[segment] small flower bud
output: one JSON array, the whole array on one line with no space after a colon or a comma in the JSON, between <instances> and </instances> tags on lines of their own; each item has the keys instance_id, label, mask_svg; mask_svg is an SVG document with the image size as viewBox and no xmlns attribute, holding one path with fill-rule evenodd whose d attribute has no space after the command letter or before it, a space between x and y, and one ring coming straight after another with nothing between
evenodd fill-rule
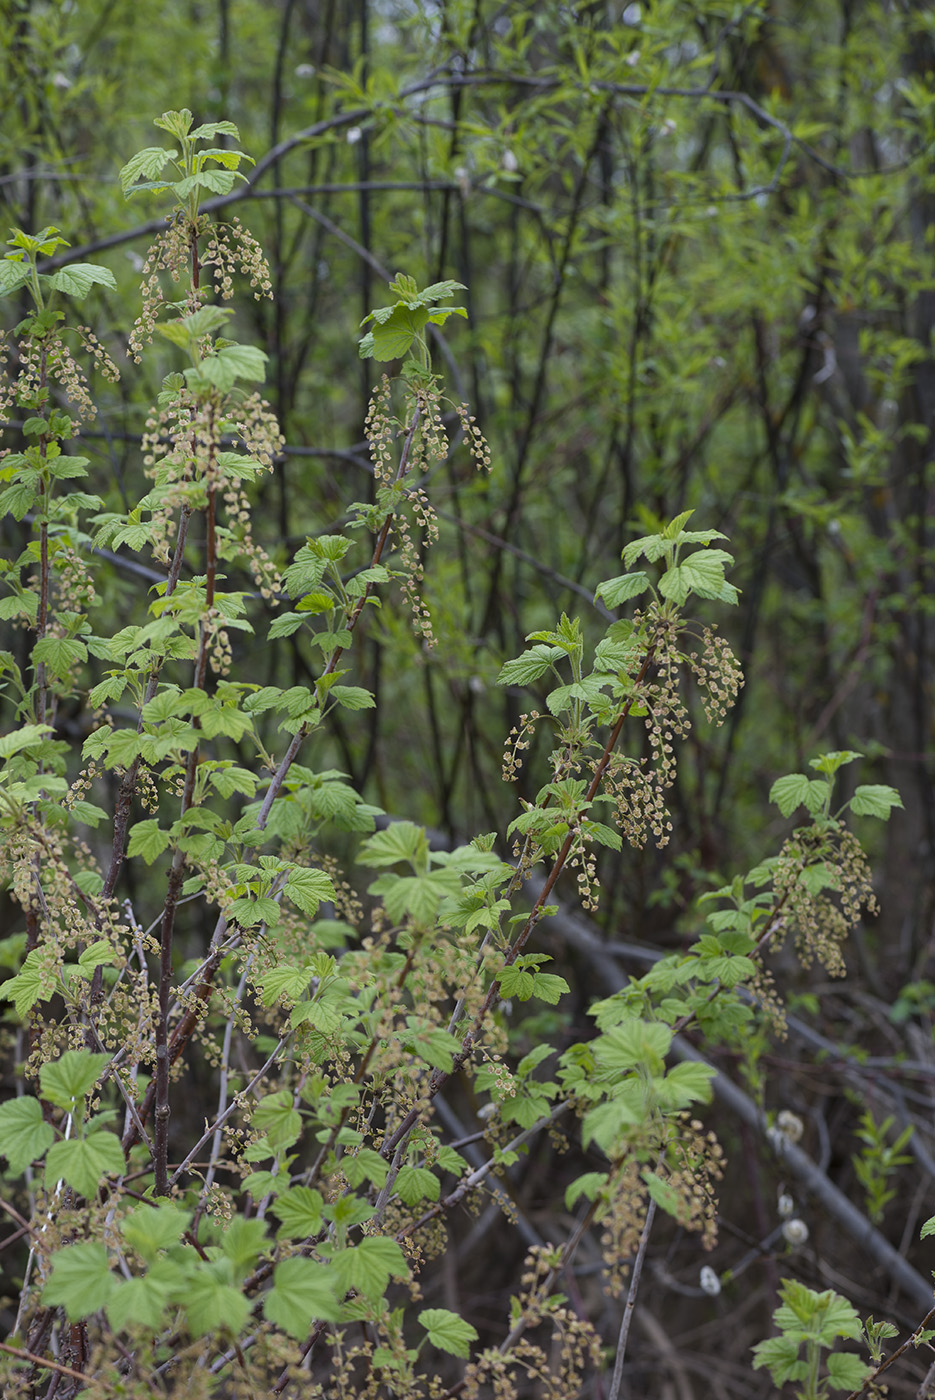
<instances>
[{"instance_id":1,"label":"small flower bud","mask_svg":"<svg viewBox=\"0 0 935 1400\"><path fill-rule=\"evenodd\" d=\"M798 1143L803 1136L804 1128L801 1118L789 1110L783 1109L777 1116L776 1125L785 1138L791 1143Z\"/></svg>"},{"instance_id":2,"label":"small flower bud","mask_svg":"<svg viewBox=\"0 0 935 1400\"><path fill-rule=\"evenodd\" d=\"M703 1292L708 1295L713 1297L719 1295L721 1291L721 1283L719 1277L711 1266L705 1264L700 1271L700 1286Z\"/></svg>"},{"instance_id":3,"label":"small flower bud","mask_svg":"<svg viewBox=\"0 0 935 1400\"><path fill-rule=\"evenodd\" d=\"M794 1202L792 1197L786 1193L780 1193L777 1203L777 1210L779 1215L782 1219L787 1220L793 1215L794 1207Z\"/></svg>"},{"instance_id":4,"label":"small flower bud","mask_svg":"<svg viewBox=\"0 0 935 1400\"><path fill-rule=\"evenodd\" d=\"M784 1222L781 1228L783 1237L789 1245L795 1248L805 1244L809 1237L808 1227L803 1220L796 1218L792 1218Z\"/></svg>"}]
</instances>

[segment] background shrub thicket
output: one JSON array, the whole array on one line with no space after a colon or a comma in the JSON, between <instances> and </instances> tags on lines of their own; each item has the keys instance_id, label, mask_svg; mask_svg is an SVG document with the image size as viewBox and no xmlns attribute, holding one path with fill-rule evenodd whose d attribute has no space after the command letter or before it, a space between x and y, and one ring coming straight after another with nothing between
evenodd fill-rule
<instances>
[{"instance_id":1,"label":"background shrub thicket","mask_svg":"<svg viewBox=\"0 0 935 1400\"><path fill-rule=\"evenodd\" d=\"M825 1361L827 1346L860 1330L840 1295L910 1335L931 1296L919 1228L929 1209L933 871L931 608L931 22L925 9L892 5L376 6L164 8L20 6L4 17L4 172L7 454L3 461L4 864L6 1263L9 1393L136 1392L259 1394L286 1383L336 1394L487 1393L504 1367L516 1393L743 1395L853 1389L886 1339L865 1333L860 1361ZM883 1380L914 1395L927 1365L911 1347ZM781 1337L749 1367L782 1291Z\"/></svg>"}]
</instances>

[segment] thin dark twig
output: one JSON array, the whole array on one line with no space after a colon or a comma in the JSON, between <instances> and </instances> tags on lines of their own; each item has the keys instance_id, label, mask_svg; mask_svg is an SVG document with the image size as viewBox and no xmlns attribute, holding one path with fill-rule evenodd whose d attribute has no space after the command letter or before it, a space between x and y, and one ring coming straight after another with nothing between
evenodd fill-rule
<instances>
[{"instance_id":1,"label":"thin dark twig","mask_svg":"<svg viewBox=\"0 0 935 1400\"><path fill-rule=\"evenodd\" d=\"M614 1368L608 1400L618 1400L621 1386L626 1347L640 1281L641 1274L655 1213L655 1201L650 1199L645 1220L633 1266L631 1279L619 1334Z\"/></svg>"},{"instance_id":2,"label":"thin dark twig","mask_svg":"<svg viewBox=\"0 0 935 1400\"><path fill-rule=\"evenodd\" d=\"M876 1382L880 1375L892 1365L911 1347L915 1347L917 1335L928 1327L935 1319L935 1306L926 1315L912 1334L887 1358L869 1375L862 1385L847 1396L845 1400L858 1400L871 1381ZM927 1391L923 1385L919 1392L920 1396L927 1395Z\"/></svg>"}]
</instances>

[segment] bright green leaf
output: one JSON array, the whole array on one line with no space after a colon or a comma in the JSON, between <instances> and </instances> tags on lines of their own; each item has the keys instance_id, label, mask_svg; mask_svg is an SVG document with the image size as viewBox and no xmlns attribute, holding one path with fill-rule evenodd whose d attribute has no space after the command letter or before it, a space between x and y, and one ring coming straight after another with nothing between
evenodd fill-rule
<instances>
[{"instance_id":1,"label":"bright green leaf","mask_svg":"<svg viewBox=\"0 0 935 1400\"><path fill-rule=\"evenodd\" d=\"M433 1346L456 1356L467 1358L470 1353L470 1344L478 1339L478 1334L475 1328L461 1318L458 1314L445 1309L434 1308L422 1310L418 1315L418 1321L424 1327Z\"/></svg>"}]
</instances>

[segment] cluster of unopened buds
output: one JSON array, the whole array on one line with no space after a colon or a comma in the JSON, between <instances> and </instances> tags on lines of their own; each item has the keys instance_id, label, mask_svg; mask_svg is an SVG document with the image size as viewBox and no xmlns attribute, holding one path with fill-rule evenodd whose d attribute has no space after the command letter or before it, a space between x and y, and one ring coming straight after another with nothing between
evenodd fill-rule
<instances>
[{"instance_id":1,"label":"cluster of unopened buds","mask_svg":"<svg viewBox=\"0 0 935 1400\"><path fill-rule=\"evenodd\" d=\"M806 1243L809 1237L809 1230L804 1221L795 1215L795 1204L792 1196L784 1191L780 1191L777 1202L777 1212L782 1220L781 1233L787 1244L794 1248L798 1247Z\"/></svg>"},{"instance_id":2,"label":"cluster of unopened buds","mask_svg":"<svg viewBox=\"0 0 935 1400\"><path fill-rule=\"evenodd\" d=\"M770 1126L766 1130L766 1136L772 1147L780 1154L785 1148L800 1141L804 1132L804 1124L799 1116L788 1110L782 1110L777 1116L775 1124Z\"/></svg>"},{"instance_id":3,"label":"cluster of unopened buds","mask_svg":"<svg viewBox=\"0 0 935 1400\"><path fill-rule=\"evenodd\" d=\"M795 1203L792 1195L781 1188L777 1201L777 1212L782 1222L779 1228L778 1233L790 1248L795 1249L804 1245L809 1239L809 1229L805 1222L795 1214ZM722 1290L721 1278L710 1265L705 1265L700 1269L699 1284L701 1292L711 1297L718 1297ZM754 1249L733 1272L733 1277L755 1259L759 1251ZM777 1235L771 1235L761 1248L765 1248L775 1239ZM779 1132L779 1128L773 1128L773 1132ZM796 1119L800 1126L801 1120Z\"/></svg>"}]
</instances>

